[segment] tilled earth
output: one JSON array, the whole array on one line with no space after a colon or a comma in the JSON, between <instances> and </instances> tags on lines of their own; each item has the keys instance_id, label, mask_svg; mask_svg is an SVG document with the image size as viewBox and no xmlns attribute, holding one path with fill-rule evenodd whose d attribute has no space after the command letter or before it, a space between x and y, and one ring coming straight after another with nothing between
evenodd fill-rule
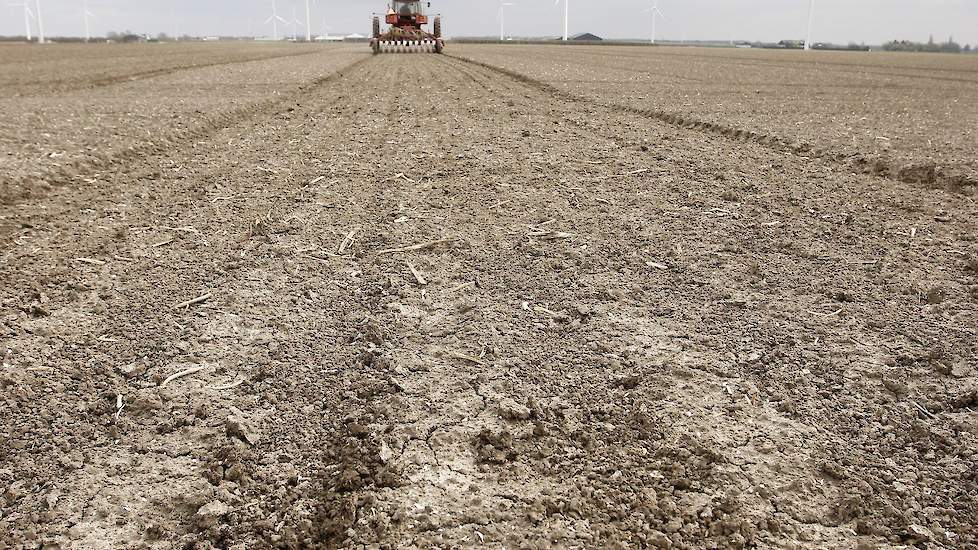
<instances>
[{"instance_id":1,"label":"tilled earth","mask_svg":"<svg viewBox=\"0 0 978 550\"><path fill-rule=\"evenodd\" d=\"M978 547L978 339L978 210L970 195L853 172L848 165L578 100L522 78L452 56L353 56L340 72L303 86L301 102L290 96L103 169L80 185L75 178L3 207L0 402L0 548L528 547L793 548Z\"/></svg>"},{"instance_id":2,"label":"tilled earth","mask_svg":"<svg viewBox=\"0 0 978 550\"><path fill-rule=\"evenodd\" d=\"M0 201L9 202L42 195L53 185L83 185L113 165L126 164L129 159L189 142L285 100L302 101L304 86L317 84L354 60L353 52L363 50L355 45L317 46L262 44L197 44L97 45L59 45L48 48L0 45Z\"/></svg>"},{"instance_id":3,"label":"tilled earth","mask_svg":"<svg viewBox=\"0 0 978 550\"><path fill-rule=\"evenodd\" d=\"M879 52L796 51L726 48L659 47L652 49L632 46L580 47L513 45L494 47L463 44L452 49L457 55L532 77L536 81L579 98L717 134L760 142L805 155L845 163L855 171L876 173L897 180L934 186L971 187L978 185L978 56Z\"/></svg>"}]
</instances>

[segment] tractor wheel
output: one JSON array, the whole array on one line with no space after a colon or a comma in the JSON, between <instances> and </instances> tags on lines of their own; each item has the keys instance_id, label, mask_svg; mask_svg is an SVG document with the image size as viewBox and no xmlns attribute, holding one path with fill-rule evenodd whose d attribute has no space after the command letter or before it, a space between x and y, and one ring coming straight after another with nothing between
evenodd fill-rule
<instances>
[{"instance_id":1,"label":"tractor wheel","mask_svg":"<svg viewBox=\"0 0 978 550\"><path fill-rule=\"evenodd\" d=\"M442 38L441 21L441 17L435 17L433 27L433 33L436 38Z\"/></svg>"},{"instance_id":2,"label":"tractor wheel","mask_svg":"<svg viewBox=\"0 0 978 550\"><path fill-rule=\"evenodd\" d=\"M441 41L440 40L436 42L434 50L436 54L441 54L443 51L443 46Z\"/></svg>"},{"instance_id":3,"label":"tractor wheel","mask_svg":"<svg viewBox=\"0 0 978 550\"><path fill-rule=\"evenodd\" d=\"M379 17L373 17L372 35L375 40L380 37L380 22Z\"/></svg>"}]
</instances>

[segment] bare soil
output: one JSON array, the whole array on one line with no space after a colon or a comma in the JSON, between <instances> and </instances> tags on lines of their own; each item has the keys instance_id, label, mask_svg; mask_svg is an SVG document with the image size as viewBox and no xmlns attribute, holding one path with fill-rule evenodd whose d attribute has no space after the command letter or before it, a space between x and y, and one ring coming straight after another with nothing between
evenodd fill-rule
<instances>
[{"instance_id":1,"label":"bare soil","mask_svg":"<svg viewBox=\"0 0 978 550\"><path fill-rule=\"evenodd\" d=\"M259 111L268 102L279 103L287 96L301 102L300 88L327 77L353 61L352 53L362 49L352 45L318 46L259 44L228 45L216 44L149 44L145 45L59 45L48 48L32 48L25 45L0 45L0 166L0 196L6 203L45 193L51 185L69 184L84 185L91 175L132 157L187 141Z\"/></svg>"},{"instance_id":2,"label":"bare soil","mask_svg":"<svg viewBox=\"0 0 978 550\"><path fill-rule=\"evenodd\" d=\"M842 163L574 97L530 77L454 57L321 50L274 66L242 64L257 80L296 70L289 93L256 95L254 106L199 128L192 137L107 156L98 168L79 167L71 177L26 163L48 187L3 202L0 224L0 548L625 547L680 548L978 548L978 308L978 209L969 194L854 171ZM189 121L198 122L227 107L219 101ZM188 69L182 78L199 80L212 68Z\"/></svg>"},{"instance_id":3,"label":"bare soil","mask_svg":"<svg viewBox=\"0 0 978 550\"><path fill-rule=\"evenodd\" d=\"M743 49L612 47L570 48L514 45L503 48L461 45L452 49L458 55L513 71L580 98L622 108L673 123L789 149L796 153L844 163L857 171L877 173L902 181L974 192L978 177L978 56L923 55L882 52L814 52Z\"/></svg>"}]
</instances>

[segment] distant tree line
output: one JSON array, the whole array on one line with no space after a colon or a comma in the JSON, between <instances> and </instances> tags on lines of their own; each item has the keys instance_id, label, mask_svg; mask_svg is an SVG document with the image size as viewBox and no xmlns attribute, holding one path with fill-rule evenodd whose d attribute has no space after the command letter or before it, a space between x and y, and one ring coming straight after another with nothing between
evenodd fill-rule
<instances>
[{"instance_id":1,"label":"distant tree line","mask_svg":"<svg viewBox=\"0 0 978 550\"><path fill-rule=\"evenodd\" d=\"M161 42L184 41L190 41L197 39L185 34L178 37L171 36L164 32L162 32L153 37L147 34L140 34L127 30L120 32L116 31L111 31L107 33L105 38L110 41L123 43L142 42Z\"/></svg>"},{"instance_id":2,"label":"distant tree line","mask_svg":"<svg viewBox=\"0 0 978 550\"><path fill-rule=\"evenodd\" d=\"M971 45L960 46L951 36L945 43L936 43L932 35L927 43L914 42L905 40L899 41L895 40L883 44L882 48L886 51L911 52L954 53L970 53L972 49Z\"/></svg>"},{"instance_id":3,"label":"distant tree line","mask_svg":"<svg viewBox=\"0 0 978 550\"><path fill-rule=\"evenodd\" d=\"M735 44L739 46L750 46L754 48L779 49L803 49L805 45L805 40L782 40L777 43L738 41ZM812 49L818 50L841 51L870 51L871 47L864 44L859 44L852 42L846 45L821 42L816 42L811 45Z\"/></svg>"},{"instance_id":4,"label":"distant tree line","mask_svg":"<svg viewBox=\"0 0 978 550\"><path fill-rule=\"evenodd\" d=\"M141 42L146 40L146 36L134 33L130 30L126 30L121 32L113 31L109 31L106 35L106 39L115 42L129 43L136 42Z\"/></svg>"}]
</instances>

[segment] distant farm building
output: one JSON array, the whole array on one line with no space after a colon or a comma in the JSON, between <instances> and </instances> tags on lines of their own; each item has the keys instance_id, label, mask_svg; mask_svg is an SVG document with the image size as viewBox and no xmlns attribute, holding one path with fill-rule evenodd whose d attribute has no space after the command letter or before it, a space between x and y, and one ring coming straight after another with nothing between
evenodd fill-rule
<instances>
[{"instance_id":1,"label":"distant farm building","mask_svg":"<svg viewBox=\"0 0 978 550\"><path fill-rule=\"evenodd\" d=\"M575 41L584 41L589 42L600 41L604 40L600 37L591 33L583 33L570 37L570 40Z\"/></svg>"}]
</instances>

